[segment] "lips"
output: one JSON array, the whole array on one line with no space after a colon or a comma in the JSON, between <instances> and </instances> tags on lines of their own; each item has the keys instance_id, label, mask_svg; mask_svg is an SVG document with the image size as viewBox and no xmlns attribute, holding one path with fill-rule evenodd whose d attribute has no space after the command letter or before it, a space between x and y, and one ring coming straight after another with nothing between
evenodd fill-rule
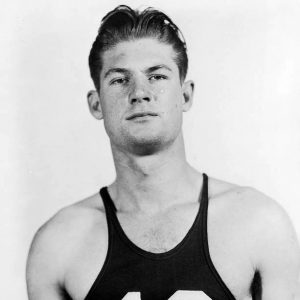
<instances>
[{"instance_id":1,"label":"lips","mask_svg":"<svg viewBox=\"0 0 300 300\"><path fill-rule=\"evenodd\" d=\"M127 120L131 120L137 118L151 116L159 116L156 113L152 112L137 112L139 113L134 113L130 115L125 119Z\"/></svg>"}]
</instances>

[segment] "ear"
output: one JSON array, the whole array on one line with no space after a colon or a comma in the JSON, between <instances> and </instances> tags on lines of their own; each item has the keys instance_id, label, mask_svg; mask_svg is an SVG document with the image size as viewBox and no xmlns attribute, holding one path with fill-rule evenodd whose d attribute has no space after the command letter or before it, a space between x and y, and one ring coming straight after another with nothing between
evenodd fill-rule
<instances>
[{"instance_id":1,"label":"ear","mask_svg":"<svg viewBox=\"0 0 300 300\"><path fill-rule=\"evenodd\" d=\"M184 112L188 111L191 107L193 102L194 88L194 82L190 80L185 82L184 82L182 86L183 98L183 105L182 107Z\"/></svg>"},{"instance_id":2,"label":"ear","mask_svg":"<svg viewBox=\"0 0 300 300\"><path fill-rule=\"evenodd\" d=\"M89 109L91 113L95 118L99 120L103 119L102 109L101 108L99 95L97 91L93 90L88 92L87 97L89 108Z\"/></svg>"}]
</instances>

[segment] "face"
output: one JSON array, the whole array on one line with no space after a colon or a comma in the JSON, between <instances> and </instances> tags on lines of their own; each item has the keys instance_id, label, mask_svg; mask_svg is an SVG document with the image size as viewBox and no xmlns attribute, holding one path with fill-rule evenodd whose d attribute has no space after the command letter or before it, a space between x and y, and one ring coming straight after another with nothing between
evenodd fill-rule
<instances>
[{"instance_id":1,"label":"face","mask_svg":"<svg viewBox=\"0 0 300 300\"><path fill-rule=\"evenodd\" d=\"M91 109L93 115L99 119L103 118L106 131L111 141L112 146L124 151L133 152L139 154L149 154L168 146L177 138L181 130L182 120L182 112L188 110L191 104L193 86L192 82L181 83L177 64L175 62L175 53L172 46L162 43L155 39L147 38L130 41L122 42L102 54L103 65L100 76L100 95L93 94L95 103L98 97L99 105ZM89 101L91 107L94 101Z\"/></svg>"}]
</instances>

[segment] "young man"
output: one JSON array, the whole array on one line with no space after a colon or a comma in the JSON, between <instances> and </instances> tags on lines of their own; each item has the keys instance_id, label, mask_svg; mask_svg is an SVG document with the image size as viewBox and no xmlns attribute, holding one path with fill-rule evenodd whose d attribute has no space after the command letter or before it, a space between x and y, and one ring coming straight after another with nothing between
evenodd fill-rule
<instances>
[{"instance_id":1,"label":"young man","mask_svg":"<svg viewBox=\"0 0 300 300\"><path fill-rule=\"evenodd\" d=\"M104 18L89 57L90 68L96 91L88 92L88 102L92 115L99 120L103 119L106 131L109 136L117 175L114 182L89 198L61 210L39 230L35 237L29 254L27 273L29 300L48 300L71 299L77 300L130 299L193 299L230 300L237 299L290 300L294 298L299 270L299 250L294 231L286 214L275 202L253 189L241 187L208 177L192 168L186 161L182 131L182 113L190 109L192 105L194 82L185 80L188 62L185 43L179 29L166 15L153 9L137 12L125 6L119 6Z\"/></svg>"}]
</instances>

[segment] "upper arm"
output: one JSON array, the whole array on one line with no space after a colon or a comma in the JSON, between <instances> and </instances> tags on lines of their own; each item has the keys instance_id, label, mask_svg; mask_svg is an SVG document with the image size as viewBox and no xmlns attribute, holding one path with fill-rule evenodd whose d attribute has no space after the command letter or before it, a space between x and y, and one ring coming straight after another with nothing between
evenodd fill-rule
<instances>
[{"instance_id":1,"label":"upper arm","mask_svg":"<svg viewBox=\"0 0 300 300\"><path fill-rule=\"evenodd\" d=\"M262 300L290 300L294 299L296 292L298 283L300 264L300 254L299 247L296 235L290 220L284 210L276 203L269 199L262 199L262 207L258 213L256 229L256 235L255 256L254 258L256 267L260 272L262 280Z\"/></svg>"},{"instance_id":2,"label":"upper arm","mask_svg":"<svg viewBox=\"0 0 300 300\"><path fill-rule=\"evenodd\" d=\"M68 299L72 296L85 293L85 285L89 285L89 282L93 280L94 273L82 275L82 266L86 266L93 256L94 252L97 260L106 254L104 247L103 254L101 248L102 244L97 244L99 251L85 251L90 244L92 248L96 245L94 236L98 236L107 231L105 214L99 213L100 211L89 205L82 205L83 201L78 204L63 208L38 231L34 238L28 255L26 275L29 300L53 300ZM98 263L96 271L98 273ZM106 241L106 235L103 234Z\"/></svg>"},{"instance_id":3,"label":"upper arm","mask_svg":"<svg viewBox=\"0 0 300 300\"><path fill-rule=\"evenodd\" d=\"M26 272L26 277L28 294L29 300L57 300L64 299L63 296L61 287L62 277L62 265L59 256L55 230L52 225L45 224L36 234L33 240L28 256Z\"/></svg>"}]
</instances>

